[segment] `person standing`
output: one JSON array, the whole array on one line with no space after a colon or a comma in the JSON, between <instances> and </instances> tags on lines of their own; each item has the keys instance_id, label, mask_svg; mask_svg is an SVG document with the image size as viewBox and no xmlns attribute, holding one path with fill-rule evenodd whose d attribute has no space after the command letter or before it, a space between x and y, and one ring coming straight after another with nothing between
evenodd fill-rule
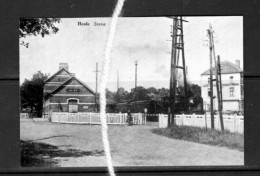
<instances>
[{"instance_id":1,"label":"person standing","mask_svg":"<svg viewBox=\"0 0 260 176\"><path fill-rule=\"evenodd\" d=\"M129 126L130 126L134 123L132 121L132 117L130 111L131 110L128 110L127 117L127 121Z\"/></svg>"}]
</instances>

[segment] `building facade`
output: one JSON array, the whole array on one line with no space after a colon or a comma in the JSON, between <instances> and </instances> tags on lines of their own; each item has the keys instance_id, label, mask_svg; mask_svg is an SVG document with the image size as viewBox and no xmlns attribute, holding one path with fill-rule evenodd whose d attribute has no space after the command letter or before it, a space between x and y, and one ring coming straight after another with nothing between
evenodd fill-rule
<instances>
[{"instance_id":1,"label":"building facade","mask_svg":"<svg viewBox=\"0 0 260 176\"><path fill-rule=\"evenodd\" d=\"M92 90L86 85L77 78L76 78L74 74L69 72L69 68L67 63L59 63L59 70L45 81L43 93L44 94L43 109L43 117L50 117L52 112L67 112L71 113L84 112L94 112L96 107L95 100L95 94L93 90Z\"/></svg>"},{"instance_id":2,"label":"building facade","mask_svg":"<svg viewBox=\"0 0 260 176\"><path fill-rule=\"evenodd\" d=\"M240 63L237 59L235 64L230 62L226 61L221 62L221 72L222 86L223 108L223 112L242 111L244 110L244 97L243 76L243 72L241 68L240 67ZM210 70L207 70L201 74L201 95L204 101L204 108L206 111L211 109L210 108L210 80L209 82L210 76ZM213 97L215 97L213 100L213 109L218 111L217 93L215 81L213 83ZM215 68L213 68L213 79L215 79Z\"/></svg>"}]
</instances>

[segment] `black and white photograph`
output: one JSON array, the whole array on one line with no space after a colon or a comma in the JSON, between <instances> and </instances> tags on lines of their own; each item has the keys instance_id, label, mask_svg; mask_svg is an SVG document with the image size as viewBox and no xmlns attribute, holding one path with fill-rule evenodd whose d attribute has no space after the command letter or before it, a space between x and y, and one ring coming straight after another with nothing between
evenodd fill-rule
<instances>
[{"instance_id":1,"label":"black and white photograph","mask_svg":"<svg viewBox=\"0 0 260 176\"><path fill-rule=\"evenodd\" d=\"M243 16L161 16L159 17L119 17L117 23L111 47L108 76L105 89L105 116L112 164L116 167L163 166L244 166L244 88L243 79L244 75L243 40ZM21 167L107 167L106 153L102 139L101 111L102 103L101 92L102 88L101 83L104 70L104 61L108 37L110 33L111 19L107 17L65 18L19 18L19 41L20 91L20 133Z\"/></svg>"}]
</instances>

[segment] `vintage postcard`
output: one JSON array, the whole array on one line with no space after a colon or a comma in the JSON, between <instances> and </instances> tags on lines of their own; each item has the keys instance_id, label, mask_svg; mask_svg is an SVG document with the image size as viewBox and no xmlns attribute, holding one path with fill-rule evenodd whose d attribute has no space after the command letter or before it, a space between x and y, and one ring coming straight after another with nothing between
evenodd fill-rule
<instances>
[{"instance_id":1,"label":"vintage postcard","mask_svg":"<svg viewBox=\"0 0 260 176\"><path fill-rule=\"evenodd\" d=\"M161 17L120 17L117 22L115 37L113 41L109 74L109 78L106 88L106 118L108 126L108 133L113 165L117 167L140 166L223 166L244 165L244 96L243 73L243 16L163 16ZM101 132L99 91L103 65L104 54L111 18L20 18L19 24L20 50L20 123L21 167L107 167Z\"/></svg>"}]
</instances>

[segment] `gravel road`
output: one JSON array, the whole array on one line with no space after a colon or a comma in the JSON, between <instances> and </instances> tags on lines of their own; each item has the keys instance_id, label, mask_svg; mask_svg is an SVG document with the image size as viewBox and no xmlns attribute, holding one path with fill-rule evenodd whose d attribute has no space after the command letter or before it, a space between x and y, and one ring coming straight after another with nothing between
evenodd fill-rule
<instances>
[{"instance_id":1,"label":"gravel road","mask_svg":"<svg viewBox=\"0 0 260 176\"><path fill-rule=\"evenodd\" d=\"M194 166L239 165L244 165L244 152L233 150L223 147L219 147L172 139L152 133L151 130L158 127L150 125L123 126L109 125L109 135L113 164L116 166ZM106 166L105 156L104 155L101 134L101 125L87 125L65 124L58 124L47 122L21 122L20 131L21 140L32 140L56 146L66 154L51 156L53 160L57 161L59 167L85 167ZM74 155L73 151L77 150L78 154ZM68 152L72 152L69 156Z\"/></svg>"}]
</instances>

